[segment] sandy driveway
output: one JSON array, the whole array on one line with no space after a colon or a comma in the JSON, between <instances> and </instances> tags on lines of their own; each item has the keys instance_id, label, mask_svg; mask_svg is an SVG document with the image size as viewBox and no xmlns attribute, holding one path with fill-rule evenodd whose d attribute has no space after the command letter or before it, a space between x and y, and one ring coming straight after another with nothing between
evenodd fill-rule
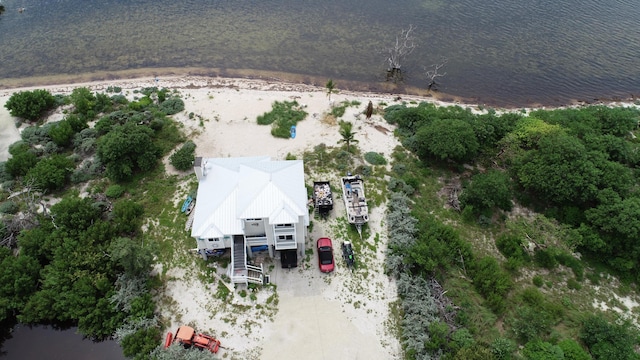
<instances>
[{"instance_id":1,"label":"sandy driveway","mask_svg":"<svg viewBox=\"0 0 640 360\"><path fill-rule=\"evenodd\" d=\"M304 270L292 269L282 269L276 267L271 274L273 280L278 286L279 300L279 310L271 327L271 335L265 338L261 360L297 360L301 359L316 360L343 359L390 359L389 349L385 349L375 334L375 328L367 328L364 332L353 324L355 314L349 316L354 308L353 304L346 304L339 300L332 300L336 286L335 282L342 281L342 277L349 276L347 269L337 269L335 274L322 274L315 266ZM343 267L342 263L337 259L339 267ZM332 282L327 284L327 279Z\"/></svg>"}]
</instances>

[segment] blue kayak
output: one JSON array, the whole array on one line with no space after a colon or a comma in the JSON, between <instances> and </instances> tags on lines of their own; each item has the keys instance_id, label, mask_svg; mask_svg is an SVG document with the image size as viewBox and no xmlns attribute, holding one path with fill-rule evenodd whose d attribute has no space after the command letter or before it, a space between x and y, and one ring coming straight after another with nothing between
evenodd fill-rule
<instances>
[{"instance_id":1,"label":"blue kayak","mask_svg":"<svg viewBox=\"0 0 640 360\"><path fill-rule=\"evenodd\" d=\"M295 138L296 136L296 126L294 125L292 125L290 129L290 132L291 138Z\"/></svg>"},{"instance_id":2,"label":"blue kayak","mask_svg":"<svg viewBox=\"0 0 640 360\"><path fill-rule=\"evenodd\" d=\"M181 209L181 212L186 212L189 207L189 206L193 200L194 199L190 196L188 196L186 200L184 202Z\"/></svg>"}]
</instances>

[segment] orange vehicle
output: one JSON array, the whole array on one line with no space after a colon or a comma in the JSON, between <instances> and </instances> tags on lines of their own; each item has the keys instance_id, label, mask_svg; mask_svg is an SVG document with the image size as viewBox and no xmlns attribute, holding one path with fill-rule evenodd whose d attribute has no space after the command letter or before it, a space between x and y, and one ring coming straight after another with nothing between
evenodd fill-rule
<instances>
[{"instance_id":1,"label":"orange vehicle","mask_svg":"<svg viewBox=\"0 0 640 360\"><path fill-rule=\"evenodd\" d=\"M173 343L179 343L186 347L194 346L201 349L205 349L213 353L217 353L220 348L220 341L209 335L200 333L196 334L195 330L191 327L187 326L180 326L174 337L171 332L168 333L165 342L165 348L169 347Z\"/></svg>"}]
</instances>

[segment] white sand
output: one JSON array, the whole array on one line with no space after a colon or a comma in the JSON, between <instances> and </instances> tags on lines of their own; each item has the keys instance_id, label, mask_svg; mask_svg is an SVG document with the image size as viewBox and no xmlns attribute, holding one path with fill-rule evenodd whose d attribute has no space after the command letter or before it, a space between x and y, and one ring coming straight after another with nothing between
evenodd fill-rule
<instances>
[{"instance_id":1,"label":"white sand","mask_svg":"<svg viewBox=\"0 0 640 360\"><path fill-rule=\"evenodd\" d=\"M4 105L11 95L5 94L0 95L0 161L5 161L9 158L8 150L8 146L16 141L20 140L20 135L18 130L15 125L15 118L12 117L9 112Z\"/></svg>"}]
</instances>

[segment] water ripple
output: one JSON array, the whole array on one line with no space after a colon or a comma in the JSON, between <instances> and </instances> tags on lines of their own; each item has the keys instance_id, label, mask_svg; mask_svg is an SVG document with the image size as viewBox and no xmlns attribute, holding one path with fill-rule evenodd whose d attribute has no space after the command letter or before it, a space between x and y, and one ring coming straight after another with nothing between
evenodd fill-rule
<instances>
[{"instance_id":1,"label":"water ripple","mask_svg":"<svg viewBox=\"0 0 640 360\"><path fill-rule=\"evenodd\" d=\"M189 67L263 70L370 83L373 87L384 78L385 62L384 48L390 45L399 30L413 24L419 47L404 63L407 85L425 88L424 68L444 58L450 59L439 91L485 102L498 104L561 103L574 99L640 95L640 9L632 0L605 2L595 0L567 1L533 0L527 2L472 0L401 0L391 3L379 0L338 1L280 0L268 2L252 0L188 0L178 1L156 0L86 2L79 0L32 0L26 12L9 11L18 4L18 0L4 0L7 11L0 18L0 79L132 69L170 67Z\"/></svg>"}]
</instances>

